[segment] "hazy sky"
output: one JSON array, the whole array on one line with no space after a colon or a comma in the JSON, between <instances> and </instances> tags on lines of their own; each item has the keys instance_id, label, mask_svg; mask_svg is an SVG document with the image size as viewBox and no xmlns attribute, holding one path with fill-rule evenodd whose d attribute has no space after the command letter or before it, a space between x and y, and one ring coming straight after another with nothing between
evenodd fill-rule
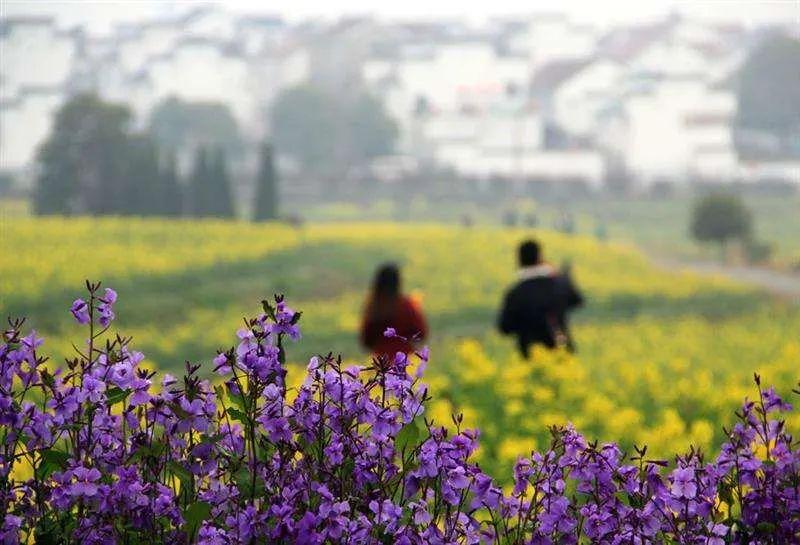
<instances>
[{"instance_id":1,"label":"hazy sky","mask_svg":"<svg viewBox=\"0 0 800 545\"><path fill-rule=\"evenodd\" d=\"M191 1L115 0L63 0L59 1L39 0L0 0L0 13L5 16L28 14L53 14L63 25L86 24L94 31L103 33L109 30L114 23L162 14L181 12L194 6L214 3L224 5L237 12L248 13L279 14L291 20L313 17L335 18L343 15L368 14L389 18L461 17L476 22L492 16L559 10L565 12L576 20L604 26L653 19L675 10L690 16L740 22L749 25L779 21L800 24L800 0L589 0L484 0L478 3L461 0L245 0L228 0L216 2Z\"/></svg>"}]
</instances>

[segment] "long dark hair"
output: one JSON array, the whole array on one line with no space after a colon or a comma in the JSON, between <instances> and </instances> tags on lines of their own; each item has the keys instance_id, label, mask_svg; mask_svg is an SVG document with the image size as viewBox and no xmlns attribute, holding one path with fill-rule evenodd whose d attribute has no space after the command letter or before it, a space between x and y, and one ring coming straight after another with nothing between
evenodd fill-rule
<instances>
[{"instance_id":1,"label":"long dark hair","mask_svg":"<svg viewBox=\"0 0 800 545\"><path fill-rule=\"evenodd\" d=\"M367 303L366 310L368 321L381 323L391 321L394 317L398 302L401 295L401 279L399 267L393 263L386 263L379 267L374 275L371 293Z\"/></svg>"}]
</instances>

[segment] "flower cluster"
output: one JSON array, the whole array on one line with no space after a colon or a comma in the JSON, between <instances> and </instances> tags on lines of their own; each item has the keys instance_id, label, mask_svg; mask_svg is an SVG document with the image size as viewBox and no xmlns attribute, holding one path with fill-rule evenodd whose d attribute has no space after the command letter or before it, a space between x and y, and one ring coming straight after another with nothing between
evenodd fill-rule
<instances>
[{"instance_id":1,"label":"flower cluster","mask_svg":"<svg viewBox=\"0 0 800 545\"><path fill-rule=\"evenodd\" d=\"M201 376L200 366L188 363L182 379L166 374L159 380L143 366L144 356L131 348L131 338L109 333L116 293L88 283L89 298L76 300L69 311L88 329L87 343L64 368L50 373L36 332L23 336L23 320L11 320L0 345L0 543L100 544L240 545L260 543L447 544L626 544L677 543L719 545L730 543L791 543L800 540L800 450L775 414L792 408L756 378L759 398L745 403L717 459L709 462L695 449L670 463L648 458L644 447L627 457L616 445L589 442L572 428L553 428L550 448L519 459L514 469L514 487L505 491L471 460L478 445L478 431L465 429L457 415L448 429L426 418L427 387L420 380L429 352L374 359L370 366L347 365L331 354L310 359L304 384L295 389L287 388L284 341L300 339L299 316L278 295L238 332L239 344L215 355L213 369L220 378L218 386Z\"/></svg>"}]
</instances>

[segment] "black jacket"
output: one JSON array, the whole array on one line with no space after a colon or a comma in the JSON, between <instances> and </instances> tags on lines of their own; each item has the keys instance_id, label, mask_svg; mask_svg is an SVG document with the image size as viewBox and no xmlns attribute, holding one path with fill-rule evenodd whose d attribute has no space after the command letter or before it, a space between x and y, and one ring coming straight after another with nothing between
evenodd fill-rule
<instances>
[{"instance_id":1,"label":"black jacket","mask_svg":"<svg viewBox=\"0 0 800 545\"><path fill-rule=\"evenodd\" d=\"M562 337L568 349L573 352L575 346L570 335L567 312L583 304L583 298L569 275L561 274L535 276L521 280L507 292L498 321L498 329L505 334L512 334L516 336L519 349L523 357L528 357L531 345L540 344L553 349L558 343L558 337Z\"/></svg>"}]
</instances>

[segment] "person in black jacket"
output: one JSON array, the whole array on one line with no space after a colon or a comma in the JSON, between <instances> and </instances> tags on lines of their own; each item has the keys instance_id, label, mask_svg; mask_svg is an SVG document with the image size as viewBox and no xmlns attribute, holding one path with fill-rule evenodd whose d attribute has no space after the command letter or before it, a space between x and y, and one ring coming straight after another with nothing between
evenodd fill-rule
<instances>
[{"instance_id":1,"label":"person in black jacket","mask_svg":"<svg viewBox=\"0 0 800 545\"><path fill-rule=\"evenodd\" d=\"M539 243L530 239L519 246L519 281L506 293L498 321L498 329L504 334L516 336L519 350L523 357L528 358L531 345L540 344L550 348L564 346L571 352L575 350L575 345L569 330L568 312L583 304L583 298L571 278L568 265L561 273L551 265L542 261Z\"/></svg>"}]
</instances>

